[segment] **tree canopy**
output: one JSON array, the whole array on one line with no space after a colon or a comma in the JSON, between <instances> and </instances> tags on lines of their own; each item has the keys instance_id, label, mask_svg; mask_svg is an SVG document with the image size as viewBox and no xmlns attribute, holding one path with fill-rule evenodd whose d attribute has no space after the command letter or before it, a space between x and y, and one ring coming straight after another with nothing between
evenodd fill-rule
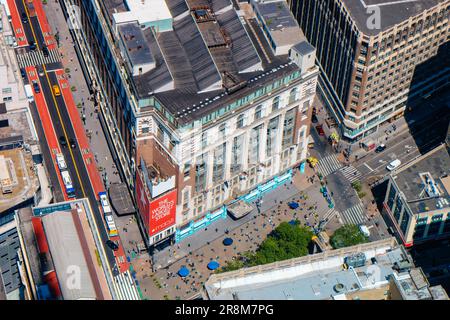
<instances>
[{"instance_id":1,"label":"tree canopy","mask_svg":"<svg viewBox=\"0 0 450 320\"><path fill-rule=\"evenodd\" d=\"M313 232L308 228L302 226L298 223L294 224L290 224L286 222L282 222L261 244L255 253L248 252L243 254L243 258L239 262L235 261L232 261L226 264L220 271L221 272L235 270L243 267L247 267L271 263L277 261L289 259L307 255L309 252L309 246L312 240Z\"/></svg>"},{"instance_id":2,"label":"tree canopy","mask_svg":"<svg viewBox=\"0 0 450 320\"><path fill-rule=\"evenodd\" d=\"M336 230L329 240L333 248L336 249L355 245L368 242L368 237L360 230L358 226L353 224L348 224L350 225L345 225Z\"/></svg>"}]
</instances>

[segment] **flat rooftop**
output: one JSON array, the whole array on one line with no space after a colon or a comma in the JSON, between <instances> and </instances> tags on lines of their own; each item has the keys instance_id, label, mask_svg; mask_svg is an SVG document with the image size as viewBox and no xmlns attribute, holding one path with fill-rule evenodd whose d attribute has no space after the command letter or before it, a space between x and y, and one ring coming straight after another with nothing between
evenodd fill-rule
<instances>
[{"instance_id":1,"label":"flat rooftop","mask_svg":"<svg viewBox=\"0 0 450 320\"><path fill-rule=\"evenodd\" d=\"M260 87L299 70L296 64L291 63L287 55L275 56L260 27L251 16L246 17L249 23L243 23L243 18L238 15L230 0L164 0L172 17L173 30L157 31L153 28L140 28L147 46L141 46L142 52L148 46L151 55L149 59L155 62L154 68L142 74L133 77L133 85L139 99L146 99L155 96L176 119L181 126L199 119L215 110L248 94ZM272 26L277 32L285 34L286 43L297 44L293 39L304 39L303 34L298 32L298 26L286 5L274 13L266 12L268 18L278 22ZM104 3L112 24L114 14L128 10L123 1L115 0ZM297 25L295 37L286 33L290 25ZM133 57L141 62L147 59L141 57L149 55L136 53Z\"/></svg>"},{"instance_id":2,"label":"flat rooftop","mask_svg":"<svg viewBox=\"0 0 450 320\"><path fill-rule=\"evenodd\" d=\"M6 296L21 287L21 281L19 272L17 264L18 260L18 250L20 249L20 245L18 237L17 229L14 228L0 234L0 274L1 282L3 282L4 291Z\"/></svg>"},{"instance_id":3,"label":"flat rooftop","mask_svg":"<svg viewBox=\"0 0 450 320\"><path fill-rule=\"evenodd\" d=\"M395 269L397 265L409 259L403 247L397 246L395 240L391 238L357 246L350 247L278 262L266 265L213 275L208 280L204 286L210 299L243 300L321 300L334 299L340 295L371 288L376 280L378 285L386 285L390 276L395 273ZM361 252L365 253L366 261L364 266L343 270L342 265L347 257ZM379 272L375 280L372 275L374 267L370 258L376 258Z\"/></svg>"},{"instance_id":4,"label":"flat rooftop","mask_svg":"<svg viewBox=\"0 0 450 320\"><path fill-rule=\"evenodd\" d=\"M401 169L392 175L398 187L405 197L408 204L414 213L418 213L438 209L439 203L446 207L450 207L450 157L445 144L441 145L424 155L400 168ZM427 179L434 181L432 184L426 184Z\"/></svg>"},{"instance_id":5,"label":"flat rooftop","mask_svg":"<svg viewBox=\"0 0 450 320\"><path fill-rule=\"evenodd\" d=\"M422 12L431 8L441 2L446 0L341 0L344 4L360 31L367 35L375 35L390 28L391 27L402 22L412 16L416 16ZM367 22L374 13L374 7L378 7L380 10L380 15L381 29L372 29L368 27Z\"/></svg>"},{"instance_id":6,"label":"flat rooftop","mask_svg":"<svg viewBox=\"0 0 450 320\"><path fill-rule=\"evenodd\" d=\"M286 2L284 1L272 1L270 2L252 2L256 7L266 26L269 30L272 38L278 46L281 46L292 43L293 39L295 43L296 43L302 40L305 36L299 30L299 26L297 21L293 16Z\"/></svg>"}]
</instances>

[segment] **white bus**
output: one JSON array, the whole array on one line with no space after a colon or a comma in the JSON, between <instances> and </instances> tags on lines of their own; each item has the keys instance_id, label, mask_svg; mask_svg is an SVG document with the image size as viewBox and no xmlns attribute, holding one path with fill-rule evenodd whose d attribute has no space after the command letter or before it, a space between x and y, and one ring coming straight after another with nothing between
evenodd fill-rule
<instances>
[{"instance_id":1,"label":"white bus","mask_svg":"<svg viewBox=\"0 0 450 320\"><path fill-rule=\"evenodd\" d=\"M67 196L70 198L74 198L75 196L75 190L73 186L71 178L69 172L66 170L62 170L61 172L61 176L63 180L64 185L66 190Z\"/></svg>"}]
</instances>

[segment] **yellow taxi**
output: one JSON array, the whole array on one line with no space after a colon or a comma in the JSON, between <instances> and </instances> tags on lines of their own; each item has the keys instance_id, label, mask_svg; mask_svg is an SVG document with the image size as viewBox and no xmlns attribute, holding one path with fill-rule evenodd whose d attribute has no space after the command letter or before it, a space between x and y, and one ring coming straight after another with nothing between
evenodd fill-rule
<instances>
[{"instance_id":1,"label":"yellow taxi","mask_svg":"<svg viewBox=\"0 0 450 320\"><path fill-rule=\"evenodd\" d=\"M56 96L60 96L61 94L60 89L58 85L53 85L52 87L54 95Z\"/></svg>"}]
</instances>

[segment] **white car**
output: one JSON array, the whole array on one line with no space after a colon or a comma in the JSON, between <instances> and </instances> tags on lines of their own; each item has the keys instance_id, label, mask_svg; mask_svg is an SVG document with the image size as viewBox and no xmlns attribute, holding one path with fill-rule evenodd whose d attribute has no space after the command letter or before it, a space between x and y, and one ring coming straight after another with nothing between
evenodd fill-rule
<instances>
[{"instance_id":1,"label":"white car","mask_svg":"<svg viewBox=\"0 0 450 320\"><path fill-rule=\"evenodd\" d=\"M386 169L390 171L394 170L395 169L401 165L401 161L399 159L395 159L397 160L394 160L387 165Z\"/></svg>"},{"instance_id":2,"label":"white car","mask_svg":"<svg viewBox=\"0 0 450 320\"><path fill-rule=\"evenodd\" d=\"M367 226L365 225L360 225L359 228L360 230L365 236L370 237L370 232Z\"/></svg>"}]
</instances>

